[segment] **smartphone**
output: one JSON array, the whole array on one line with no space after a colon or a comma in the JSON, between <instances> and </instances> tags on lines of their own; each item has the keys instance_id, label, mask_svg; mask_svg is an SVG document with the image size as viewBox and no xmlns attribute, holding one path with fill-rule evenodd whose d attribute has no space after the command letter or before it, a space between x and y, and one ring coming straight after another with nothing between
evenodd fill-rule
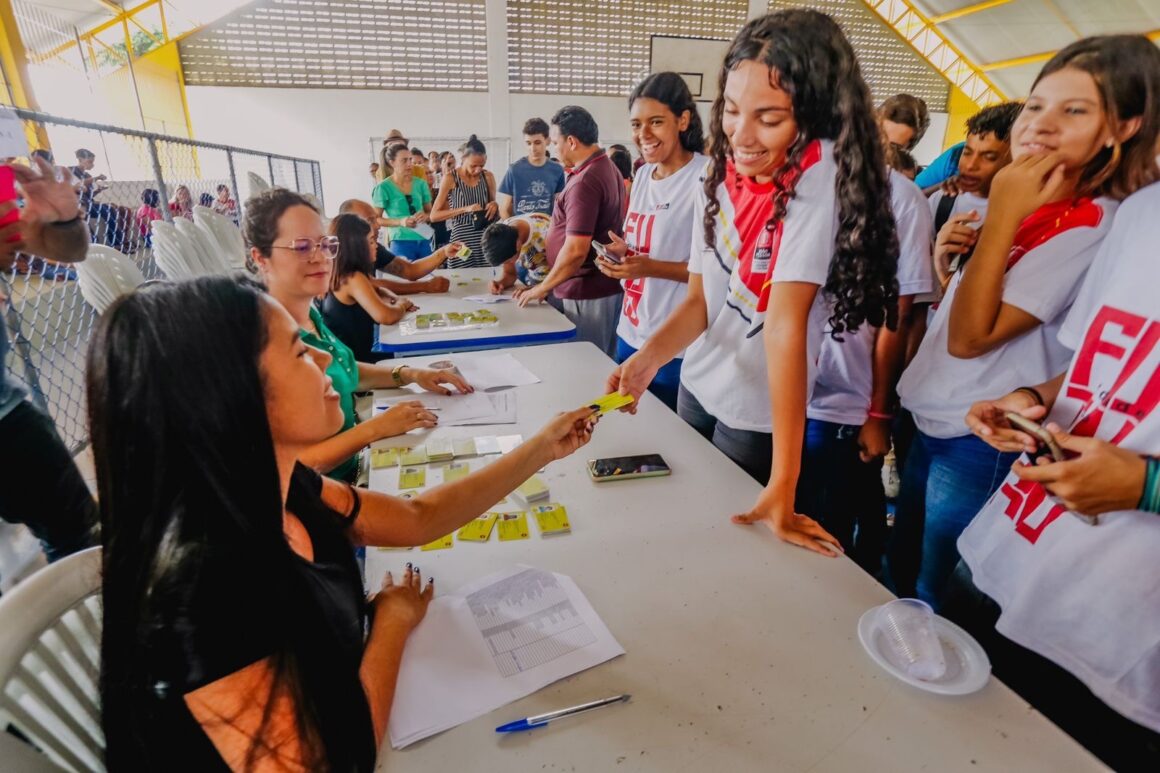
<instances>
[{"instance_id":1,"label":"smartphone","mask_svg":"<svg viewBox=\"0 0 1160 773\"><path fill-rule=\"evenodd\" d=\"M606 246L598 242L594 241L592 243L593 248L599 256L608 261L615 264L621 264L622 260L617 256L609 251Z\"/></svg>"},{"instance_id":2,"label":"smartphone","mask_svg":"<svg viewBox=\"0 0 1160 773\"><path fill-rule=\"evenodd\" d=\"M671 469L659 454L640 455L597 459L587 461L587 466L590 477L597 482L666 476L671 474Z\"/></svg>"},{"instance_id":3,"label":"smartphone","mask_svg":"<svg viewBox=\"0 0 1160 773\"><path fill-rule=\"evenodd\" d=\"M1050 454L1055 462L1063 462L1066 458L1063 451L1050 433L1038 423L1019 414L1008 411L1005 416L1012 426L1033 436Z\"/></svg>"}]
</instances>

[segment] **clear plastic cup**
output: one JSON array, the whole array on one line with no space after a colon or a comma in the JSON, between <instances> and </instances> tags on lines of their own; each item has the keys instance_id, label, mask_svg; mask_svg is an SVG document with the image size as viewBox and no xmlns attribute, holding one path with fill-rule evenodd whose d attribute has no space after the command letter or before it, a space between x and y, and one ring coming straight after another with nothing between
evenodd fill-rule
<instances>
[{"instance_id":1,"label":"clear plastic cup","mask_svg":"<svg viewBox=\"0 0 1160 773\"><path fill-rule=\"evenodd\" d=\"M892 660L912 677L924 681L932 681L940 678L946 673L947 667L942 646L935 631L933 609L921 600L908 598L891 601L880 608L876 617L877 626L884 636Z\"/></svg>"}]
</instances>

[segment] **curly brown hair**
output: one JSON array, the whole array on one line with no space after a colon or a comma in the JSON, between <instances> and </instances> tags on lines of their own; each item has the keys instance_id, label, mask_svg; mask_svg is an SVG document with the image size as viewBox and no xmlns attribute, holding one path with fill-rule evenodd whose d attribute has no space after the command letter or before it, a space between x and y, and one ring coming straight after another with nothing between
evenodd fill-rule
<instances>
[{"instance_id":1,"label":"curly brown hair","mask_svg":"<svg viewBox=\"0 0 1160 773\"><path fill-rule=\"evenodd\" d=\"M718 78L718 94L712 106L710 129L711 168L703 184L708 203L702 225L707 246L715 243L716 220L721 209L717 190L724 179L730 143L723 130L724 92L729 73L744 61L757 61L769 67L771 82L789 95L800 134L786 151L786 159L773 178L780 181L773 195L773 214L764 227L772 231L783 221L802 170L802 156L813 140L830 139L834 144L839 225L824 291L832 302L831 334L839 340L843 331L854 331L864 323L896 328L898 287L896 275L899 247L880 135L870 97L852 48L839 27L829 16L813 10L789 9L752 20L734 38Z\"/></svg>"}]
</instances>

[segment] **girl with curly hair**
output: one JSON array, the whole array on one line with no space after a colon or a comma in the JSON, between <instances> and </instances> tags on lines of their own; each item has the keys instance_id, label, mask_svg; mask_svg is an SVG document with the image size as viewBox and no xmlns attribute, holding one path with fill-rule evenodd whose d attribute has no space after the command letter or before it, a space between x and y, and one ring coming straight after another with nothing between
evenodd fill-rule
<instances>
[{"instance_id":1,"label":"girl with curly hair","mask_svg":"<svg viewBox=\"0 0 1160 773\"><path fill-rule=\"evenodd\" d=\"M766 487L750 511L733 517L737 524L763 523L783 540L828 555L838 555L837 540L812 519L794 512L794 496L800 465L805 414L827 321L835 337L864 325L896 325L898 245L881 142L869 92L849 42L831 17L811 10L784 10L750 21L732 42L721 71L710 124L710 165L701 194L702 225L694 231L687 297L662 326L610 376L608 388L639 397L663 365L687 347L678 399L678 414Z\"/></svg>"}]
</instances>

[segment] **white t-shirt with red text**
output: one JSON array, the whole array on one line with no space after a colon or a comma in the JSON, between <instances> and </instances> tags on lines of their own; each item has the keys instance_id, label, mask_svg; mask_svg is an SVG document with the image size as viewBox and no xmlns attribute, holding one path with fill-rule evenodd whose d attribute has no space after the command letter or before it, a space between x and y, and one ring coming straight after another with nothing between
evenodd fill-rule
<instances>
[{"instance_id":1,"label":"white t-shirt with red text","mask_svg":"<svg viewBox=\"0 0 1160 773\"><path fill-rule=\"evenodd\" d=\"M773 211L774 183L761 184L737 174L730 162L716 194L720 205L713 245L705 244L703 229L695 226L688 271L701 275L709 327L687 350L680 381L710 414L730 428L769 433L772 422L765 350L762 335L772 282L801 282L820 286L809 314L807 337L807 399L816 377L817 359L830 309L822 291L834 252L838 223L838 204L835 191L836 169L831 140L815 140L803 153L800 176L782 222L772 232L765 227ZM703 191L698 194L698 209L703 212L708 202Z\"/></svg>"},{"instance_id":2,"label":"white t-shirt with red text","mask_svg":"<svg viewBox=\"0 0 1160 773\"><path fill-rule=\"evenodd\" d=\"M1023 482L1010 474L958 540L959 551L972 571L975 584L1002 607L996 629L1005 636L1051 660L1072 673L1113 709L1142 725L1160 732L1160 515L1134 510L1103 514L1095 527L1070 513L1039 484ZM1156 250L1160 240L1160 184L1153 184L1126 200L1059 335L1064 345L1076 351L1049 419L1078 435L1100 438L1143 455L1160 456L1160 303L1157 298L1160 270Z\"/></svg>"},{"instance_id":3,"label":"white t-shirt with red text","mask_svg":"<svg viewBox=\"0 0 1160 773\"><path fill-rule=\"evenodd\" d=\"M860 426L866 422L873 390L873 355L878 329L866 324L853 333L845 332L841 343L830 336L828 326L821 346L816 384L807 411L808 418L847 425ZM931 261L933 218L922 191L917 185L897 171L890 170L891 207L896 221L900 251L897 270L900 296L914 296L931 291L934 287L933 270Z\"/></svg>"},{"instance_id":4,"label":"white t-shirt with red text","mask_svg":"<svg viewBox=\"0 0 1160 773\"><path fill-rule=\"evenodd\" d=\"M1058 331L1077 294L1085 274L1111 224L1117 203L1111 199L1085 199L1055 202L1039 208L1020 224L1011 248L1002 293L1002 302L1020 309L1042 321L1040 325L978 357L966 359L952 356L948 350L950 314L963 273L956 273L916 355L900 379L898 390L902 405L912 413L918 429L931 437L950 438L968 434L964 418L973 402L1006 393L1021 385L1043 383L1063 371L1072 353L1057 340Z\"/></svg>"},{"instance_id":5,"label":"white t-shirt with red text","mask_svg":"<svg viewBox=\"0 0 1160 773\"><path fill-rule=\"evenodd\" d=\"M656 164L645 164L636 172L624 224L624 238L630 249L660 261L688 263L693 229L701 227L703 209L697 210L698 194L704 178L707 158L698 152L684 167L664 179L651 179ZM639 349L662 324L686 295L687 283L653 277L624 280L624 302L616 334L634 349Z\"/></svg>"}]
</instances>

